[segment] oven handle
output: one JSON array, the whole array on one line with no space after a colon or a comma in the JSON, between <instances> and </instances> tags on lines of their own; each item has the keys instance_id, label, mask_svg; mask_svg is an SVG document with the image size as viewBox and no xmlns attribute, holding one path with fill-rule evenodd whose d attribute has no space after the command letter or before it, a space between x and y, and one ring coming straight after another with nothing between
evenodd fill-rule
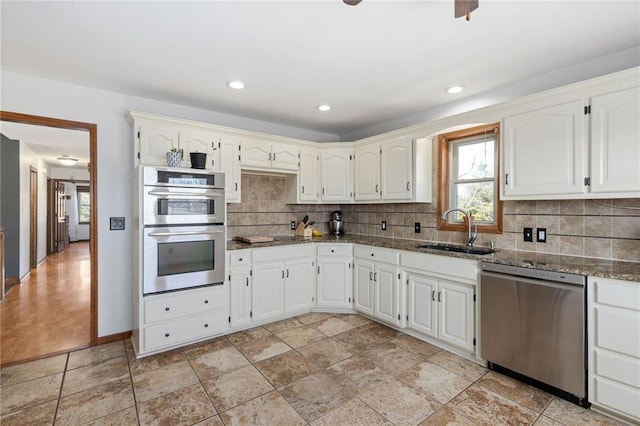
<instances>
[{"instance_id":1,"label":"oven handle","mask_svg":"<svg viewBox=\"0 0 640 426\"><path fill-rule=\"evenodd\" d=\"M151 232L147 235L155 237L168 236L183 236L198 235L217 234L221 234L225 231L186 231L184 232Z\"/></svg>"},{"instance_id":2,"label":"oven handle","mask_svg":"<svg viewBox=\"0 0 640 426\"><path fill-rule=\"evenodd\" d=\"M160 191L149 191L148 194L155 196L162 196L175 198L192 197L200 197L208 199L214 199L218 198L223 197L222 191L220 194L211 195L200 193L184 192L176 193L178 192Z\"/></svg>"}]
</instances>

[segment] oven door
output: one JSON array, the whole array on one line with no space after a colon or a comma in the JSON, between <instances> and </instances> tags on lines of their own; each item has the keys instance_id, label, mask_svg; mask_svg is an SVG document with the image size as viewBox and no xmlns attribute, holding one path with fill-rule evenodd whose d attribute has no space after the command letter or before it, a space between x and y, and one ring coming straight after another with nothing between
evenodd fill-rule
<instances>
[{"instance_id":1,"label":"oven door","mask_svg":"<svg viewBox=\"0 0 640 426\"><path fill-rule=\"evenodd\" d=\"M225 208L224 191L219 189L209 189L174 187L166 187L144 186L144 225L165 225L186 224L225 223Z\"/></svg>"},{"instance_id":2,"label":"oven door","mask_svg":"<svg viewBox=\"0 0 640 426\"><path fill-rule=\"evenodd\" d=\"M225 245L225 234L223 225L199 226L151 227L144 228L144 238L143 242L144 252L143 291L145 295L209 285L220 285L224 283L225 265L224 255Z\"/></svg>"}]
</instances>

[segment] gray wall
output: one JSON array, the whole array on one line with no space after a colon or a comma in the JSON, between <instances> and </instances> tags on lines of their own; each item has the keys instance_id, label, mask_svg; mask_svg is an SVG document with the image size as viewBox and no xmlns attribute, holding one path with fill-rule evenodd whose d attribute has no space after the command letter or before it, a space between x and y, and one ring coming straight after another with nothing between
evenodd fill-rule
<instances>
[{"instance_id":1,"label":"gray wall","mask_svg":"<svg viewBox=\"0 0 640 426\"><path fill-rule=\"evenodd\" d=\"M0 146L0 192L2 200L0 206L0 222L3 228L5 236L5 277L19 278L19 265L20 241L19 237L20 225L20 197L19 152L20 148L19 141L10 139L0 134L1 139Z\"/></svg>"}]
</instances>

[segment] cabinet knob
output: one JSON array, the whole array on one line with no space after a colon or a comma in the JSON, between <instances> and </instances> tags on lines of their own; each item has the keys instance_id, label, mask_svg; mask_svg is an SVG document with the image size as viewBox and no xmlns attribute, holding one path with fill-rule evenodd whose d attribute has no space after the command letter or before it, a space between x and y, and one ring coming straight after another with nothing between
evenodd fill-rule
<instances>
[{"instance_id":1,"label":"cabinet knob","mask_svg":"<svg viewBox=\"0 0 640 426\"><path fill-rule=\"evenodd\" d=\"M167 339L170 335L170 333L165 333L165 337L167 337Z\"/></svg>"},{"instance_id":2,"label":"cabinet knob","mask_svg":"<svg viewBox=\"0 0 640 426\"><path fill-rule=\"evenodd\" d=\"M243 258L240 258L238 259L240 263L241 262L243 261Z\"/></svg>"},{"instance_id":3,"label":"cabinet knob","mask_svg":"<svg viewBox=\"0 0 640 426\"><path fill-rule=\"evenodd\" d=\"M204 300L204 303L207 304L210 302L208 300Z\"/></svg>"},{"instance_id":4,"label":"cabinet knob","mask_svg":"<svg viewBox=\"0 0 640 426\"><path fill-rule=\"evenodd\" d=\"M374 257L374 253L371 253L371 256Z\"/></svg>"},{"instance_id":5,"label":"cabinet knob","mask_svg":"<svg viewBox=\"0 0 640 426\"><path fill-rule=\"evenodd\" d=\"M334 253L336 251L333 249L331 249L331 253Z\"/></svg>"},{"instance_id":6,"label":"cabinet knob","mask_svg":"<svg viewBox=\"0 0 640 426\"><path fill-rule=\"evenodd\" d=\"M170 307L165 307L165 311L170 311Z\"/></svg>"},{"instance_id":7,"label":"cabinet knob","mask_svg":"<svg viewBox=\"0 0 640 426\"><path fill-rule=\"evenodd\" d=\"M208 324L204 324L204 327L207 328L208 328Z\"/></svg>"}]
</instances>

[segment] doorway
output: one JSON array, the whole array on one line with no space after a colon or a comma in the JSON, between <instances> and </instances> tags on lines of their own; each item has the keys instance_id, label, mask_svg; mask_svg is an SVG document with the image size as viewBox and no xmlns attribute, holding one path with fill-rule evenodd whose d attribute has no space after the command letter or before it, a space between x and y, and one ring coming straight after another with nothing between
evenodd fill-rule
<instances>
[{"instance_id":1,"label":"doorway","mask_svg":"<svg viewBox=\"0 0 640 426\"><path fill-rule=\"evenodd\" d=\"M90 279L89 313L90 343L91 347L98 344L97 312L98 284L97 243L97 137L97 124L87 123L4 111L0 111L0 121L70 130L76 130L88 132L89 138L89 194L90 198L89 215L89 258L90 262L89 271ZM30 252L30 267L34 267L33 260L35 256L37 262L37 253L32 255L31 251L37 250L37 244L32 242ZM37 202L31 202L30 215L32 215L35 207L37 223ZM37 234L30 230L30 241L37 241ZM31 173L31 179L37 179L38 170L33 169ZM37 357L44 357L52 353L42 353ZM31 226L33 230L33 216L30 216ZM34 191L30 189L30 197L34 197ZM49 246L50 237L48 236L46 240Z\"/></svg>"}]
</instances>

